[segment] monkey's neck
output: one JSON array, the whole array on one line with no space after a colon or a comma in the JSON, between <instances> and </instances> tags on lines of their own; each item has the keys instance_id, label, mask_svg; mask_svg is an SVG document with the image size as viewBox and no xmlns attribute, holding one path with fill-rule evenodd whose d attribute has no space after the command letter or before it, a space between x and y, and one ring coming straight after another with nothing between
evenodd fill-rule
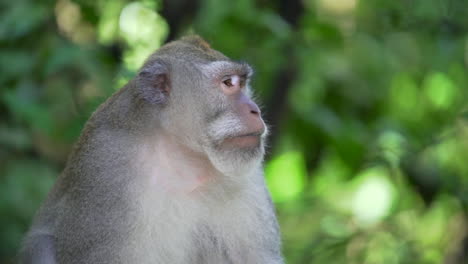
<instances>
[{"instance_id":1,"label":"monkey's neck","mask_svg":"<svg viewBox=\"0 0 468 264\"><path fill-rule=\"evenodd\" d=\"M220 173L214 167L206 155L199 153L180 143L180 141L169 135L161 135L156 138L153 144L148 145L142 153L143 166L149 178L149 184L154 187L172 193L184 193L189 194L198 189L203 187L213 181L220 177Z\"/></svg>"}]
</instances>

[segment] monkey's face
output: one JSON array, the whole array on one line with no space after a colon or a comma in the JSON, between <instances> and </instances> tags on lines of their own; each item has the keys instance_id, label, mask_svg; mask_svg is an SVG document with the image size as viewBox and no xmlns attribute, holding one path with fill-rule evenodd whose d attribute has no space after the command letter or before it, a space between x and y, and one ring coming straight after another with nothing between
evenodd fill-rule
<instances>
[{"instance_id":1,"label":"monkey's face","mask_svg":"<svg viewBox=\"0 0 468 264\"><path fill-rule=\"evenodd\" d=\"M171 121L166 123L172 134L179 134L189 145L195 143L192 147L196 150L206 153L209 158L218 169L224 172L237 172L250 169L261 162L264 154L264 139L268 133L259 108L252 98L252 94L249 82L252 72L251 68L247 64L234 62L229 60L220 60L197 64L187 63L171 68L173 71L182 72L192 78L181 78L171 81L173 88L170 95L170 102L167 108L171 117L165 119Z\"/></svg>"},{"instance_id":2,"label":"monkey's face","mask_svg":"<svg viewBox=\"0 0 468 264\"><path fill-rule=\"evenodd\" d=\"M257 105L252 99L249 81L252 71L250 67L246 64L241 64L229 61L216 61L202 66L202 72L205 78L206 86L206 105L207 105L205 119L208 137L215 148L221 150L255 150L261 147L262 139L266 133L266 128L261 116L260 110Z\"/></svg>"},{"instance_id":3,"label":"monkey's face","mask_svg":"<svg viewBox=\"0 0 468 264\"><path fill-rule=\"evenodd\" d=\"M252 167L261 163L264 152L264 140L267 133L267 129L261 115L259 108L252 98L249 82L252 72L251 68L247 64L234 62L220 53L205 47L195 47L191 44L179 41L162 48L156 59L148 61L140 73L138 81L138 86L147 88L140 88L140 92L150 103L162 106L158 108L162 126L168 133L177 137L183 143L196 151L205 153L212 162L220 171L228 173L235 173Z\"/></svg>"},{"instance_id":4,"label":"monkey's face","mask_svg":"<svg viewBox=\"0 0 468 264\"><path fill-rule=\"evenodd\" d=\"M222 168L230 167L230 170L239 170L239 167L248 167L261 161L264 151L264 140L267 134L267 130L259 108L252 98L249 83L252 72L251 68L246 64L238 63L230 61L216 61L205 64L201 67L204 83L200 88L205 89L204 96L205 106L203 110L204 114L204 119L202 123L206 124L205 135L205 149L215 164Z\"/></svg>"}]
</instances>

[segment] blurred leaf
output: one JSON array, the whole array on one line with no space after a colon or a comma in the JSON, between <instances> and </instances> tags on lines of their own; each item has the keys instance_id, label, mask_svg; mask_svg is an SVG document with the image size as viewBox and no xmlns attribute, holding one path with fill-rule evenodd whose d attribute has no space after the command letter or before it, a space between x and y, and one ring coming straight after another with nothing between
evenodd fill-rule
<instances>
[{"instance_id":1,"label":"blurred leaf","mask_svg":"<svg viewBox=\"0 0 468 264\"><path fill-rule=\"evenodd\" d=\"M453 82L444 74L439 72L429 75L425 81L424 86L426 95L431 103L437 108L442 109L440 110L445 110L451 106L454 106L455 100L457 96L457 90Z\"/></svg>"},{"instance_id":2,"label":"blurred leaf","mask_svg":"<svg viewBox=\"0 0 468 264\"><path fill-rule=\"evenodd\" d=\"M4 124L0 124L0 146L4 146L6 148L14 150L18 150L25 151L31 147L31 141L30 136L25 129L20 128L16 127L17 128L8 127Z\"/></svg>"},{"instance_id":3,"label":"blurred leaf","mask_svg":"<svg viewBox=\"0 0 468 264\"><path fill-rule=\"evenodd\" d=\"M306 173L304 160L301 153L297 152L287 152L270 161L265 168L266 176L269 188L272 194L273 199L278 202L294 199L303 191L307 172Z\"/></svg>"},{"instance_id":4,"label":"blurred leaf","mask_svg":"<svg viewBox=\"0 0 468 264\"><path fill-rule=\"evenodd\" d=\"M35 65L34 55L29 51L14 49L5 49L0 52L0 68L2 69L2 73L0 76L0 83L13 79L17 78L21 78L32 74L32 70Z\"/></svg>"},{"instance_id":5,"label":"blurred leaf","mask_svg":"<svg viewBox=\"0 0 468 264\"><path fill-rule=\"evenodd\" d=\"M47 17L50 13L51 10L40 4L24 0L20 1L9 2L9 3L1 14L0 17L0 40L11 40L16 38L21 37L30 32L40 25Z\"/></svg>"},{"instance_id":6,"label":"blurred leaf","mask_svg":"<svg viewBox=\"0 0 468 264\"><path fill-rule=\"evenodd\" d=\"M34 84L29 82L23 82L20 86L16 91L8 91L4 93L2 98L1 98L15 117L22 121L24 121L33 128L47 134L51 132L52 127L52 123L51 116L46 107L36 102L34 97L29 97L32 95L28 91L35 89Z\"/></svg>"},{"instance_id":7,"label":"blurred leaf","mask_svg":"<svg viewBox=\"0 0 468 264\"><path fill-rule=\"evenodd\" d=\"M0 218L0 231L3 235L0 241L0 255L4 255L9 252L18 248L22 235L27 229L33 214L51 187L56 176L57 172L40 161L30 160L10 160L7 166L0 169L1 174L4 176L0 178L0 208L0 214L5 217Z\"/></svg>"}]
</instances>

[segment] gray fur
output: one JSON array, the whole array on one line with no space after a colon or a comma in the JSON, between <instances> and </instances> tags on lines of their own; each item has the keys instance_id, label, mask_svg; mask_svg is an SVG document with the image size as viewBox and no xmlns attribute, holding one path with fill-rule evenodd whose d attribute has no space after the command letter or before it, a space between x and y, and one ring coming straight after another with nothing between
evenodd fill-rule
<instances>
[{"instance_id":1,"label":"gray fur","mask_svg":"<svg viewBox=\"0 0 468 264\"><path fill-rule=\"evenodd\" d=\"M248 149L225 149L221 140L246 128L234 111L234 105L216 89L217 77L205 72L211 65L223 65L223 71L245 71L245 65L233 62L221 53L212 49L200 37L192 36L165 45L148 59L138 76L100 106L87 123L69 158L66 167L38 212L24 241L21 253L21 263L154 263L158 264L199 263L283 263L280 247L279 231L273 207L263 179L262 165L265 131L259 146Z\"/></svg>"}]
</instances>

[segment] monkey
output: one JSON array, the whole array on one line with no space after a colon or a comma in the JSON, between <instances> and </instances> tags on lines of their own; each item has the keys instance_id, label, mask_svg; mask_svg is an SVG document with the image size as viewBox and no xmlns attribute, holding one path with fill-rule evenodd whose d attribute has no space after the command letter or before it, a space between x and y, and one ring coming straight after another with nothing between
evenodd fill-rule
<instances>
[{"instance_id":1,"label":"monkey","mask_svg":"<svg viewBox=\"0 0 468 264\"><path fill-rule=\"evenodd\" d=\"M237 263L274 264L283 263L279 226L268 190L265 183L262 166L268 129L254 100L250 83L253 71L247 63L235 61L214 49L199 35L191 35L165 44L148 57L134 78L109 98L91 115L71 152L64 169L36 214L29 231L25 236L19 255L20 263L154 263L158 264L199 263Z\"/></svg>"}]
</instances>

